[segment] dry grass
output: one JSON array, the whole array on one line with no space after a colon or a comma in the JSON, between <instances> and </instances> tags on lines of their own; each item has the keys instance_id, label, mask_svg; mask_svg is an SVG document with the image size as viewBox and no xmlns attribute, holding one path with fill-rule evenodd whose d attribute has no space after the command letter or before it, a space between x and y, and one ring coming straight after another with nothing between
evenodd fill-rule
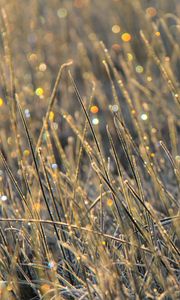
<instances>
[{"instance_id":1,"label":"dry grass","mask_svg":"<svg viewBox=\"0 0 180 300\"><path fill-rule=\"evenodd\" d=\"M103 300L138 299L179 299L179 227L179 187L180 159L178 138L180 130L179 115L180 43L180 5L178 0L147 1L143 0L78 0L72 1L46 0L40 1L0 0L1 7L0 20L0 162L0 298L4 300L91 299Z\"/></svg>"}]
</instances>

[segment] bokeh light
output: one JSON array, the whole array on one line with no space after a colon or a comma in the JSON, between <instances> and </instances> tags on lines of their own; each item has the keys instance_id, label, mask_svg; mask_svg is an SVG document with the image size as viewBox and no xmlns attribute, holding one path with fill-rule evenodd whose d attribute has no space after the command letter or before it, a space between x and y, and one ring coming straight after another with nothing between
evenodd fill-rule
<instances>
[{"instance_id":1,"label":"bokeh light","mask_svg":"<svg viewBox=\"0 0 180 300\"><path fill-rule=\"evenodd\" d=\"M35 92L37 96L43 96L44 92L43 88L39 87L38 87Z\"/></svg>"},{"instance_id":2,"label":"bokeh light","mask_svg":"<svg viewBox=\"0 0 180 300\"><path fill-rule=\"evenodd\" d=\"M2 98L0 98L0 107L3 106L4 102Z\"/></svg>"},{"instance_id":3,"label":"bokeh light","mask_svg":"<svg viewBox=\"0 0 180 300\"><path fill-rule=\"evenodd\" d=\"M113 25L112 28L112 32L116 34L120 32L121 30L120 26L116 24L117 25Z\"/></svg>"},{"instance_id":4,"label":"bokeh light","mask_svg":"<svg viewBox=\"0 0 180 300\"><path fill-rule=\"evenodd\" d=\"M121 39L125 42L129 42L133 39L132 38L131 34L130 34L126 32L121 35Z\"/></svg>"},{"instance_id":5,"label":"bokeh light","mask_svg":"<svg viewBox=\"0 0 180 300\"><path fill-rule=\"evenodd\" d=\"M92 112L90 113L97 114L99 110L98 106L95 105L91 106L90 110Z\"/></svg>"},{"instance_id":6,"label":"bokeh light","mask_svg":"<svg viewBox=\"0 0 180 300\"><path fill-rule=\"evenodd\" d=\"M148 7L146 10L146 14L150 17L155 17L157 15L157 11L155 7Z\"/></svg>"}]
</instances>

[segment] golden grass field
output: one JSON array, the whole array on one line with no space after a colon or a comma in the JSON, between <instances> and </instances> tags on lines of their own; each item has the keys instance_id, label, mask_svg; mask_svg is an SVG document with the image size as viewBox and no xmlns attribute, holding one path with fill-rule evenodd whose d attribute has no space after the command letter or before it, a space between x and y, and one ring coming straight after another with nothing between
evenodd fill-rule
<instances>
[{"instance_id":1,"label":"golden grass field","mask_svg":"<svg viewBox=\"0 0 180 300\"><path fill-rule=\"evenodd\" d=\"M119 300L123 299L168 300L180 299L179 239L180 235L179 193L180 173L180 145L179 141L180 127L180 2L175 0L16 0L0 0L0 300L59 300L63 299L92 300Z\"/></svg>"}]
</instances>

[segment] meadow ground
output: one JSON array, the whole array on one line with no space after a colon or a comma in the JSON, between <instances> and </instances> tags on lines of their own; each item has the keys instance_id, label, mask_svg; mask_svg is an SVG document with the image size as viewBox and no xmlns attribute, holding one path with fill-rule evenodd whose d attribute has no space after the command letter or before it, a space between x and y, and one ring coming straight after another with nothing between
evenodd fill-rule
<instances>
[{"instance_id":1,"label":"meadow ground","mask_svg":"<svg viewBox=\"0 0 180 300\"><path fill-rule=\"evenodd\" d=\"M98 300L145 299L172 300L180 298L179 279L179 249L180 221L179 208L180 158L179 138L180 128L179 108L180 104L180 0L7 0L0 0L0 299L5 300L56 300L65 299Z\"/></svg>"}]
</instances>

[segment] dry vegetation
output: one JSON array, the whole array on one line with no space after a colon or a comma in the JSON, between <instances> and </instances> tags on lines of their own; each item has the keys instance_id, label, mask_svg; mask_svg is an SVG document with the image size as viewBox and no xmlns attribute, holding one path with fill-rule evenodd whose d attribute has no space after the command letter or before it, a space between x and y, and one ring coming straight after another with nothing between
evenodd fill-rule
<instances>
[{"instance_id":1,"label":"dry vegetation","mask_svg":"<svg viewBox=\"0 0 180 300\"><path fill-rule=\"evenodd\" d=\"M179 239L180 231L179 198L180 160L178 138L180 130L179 108L180 50L180 4L179 0L43 0L0 0L0 206L0 299L5 300L41 300L79 299L83 300L160 299L179 299Z\"/></svg>"}]
</instances>

